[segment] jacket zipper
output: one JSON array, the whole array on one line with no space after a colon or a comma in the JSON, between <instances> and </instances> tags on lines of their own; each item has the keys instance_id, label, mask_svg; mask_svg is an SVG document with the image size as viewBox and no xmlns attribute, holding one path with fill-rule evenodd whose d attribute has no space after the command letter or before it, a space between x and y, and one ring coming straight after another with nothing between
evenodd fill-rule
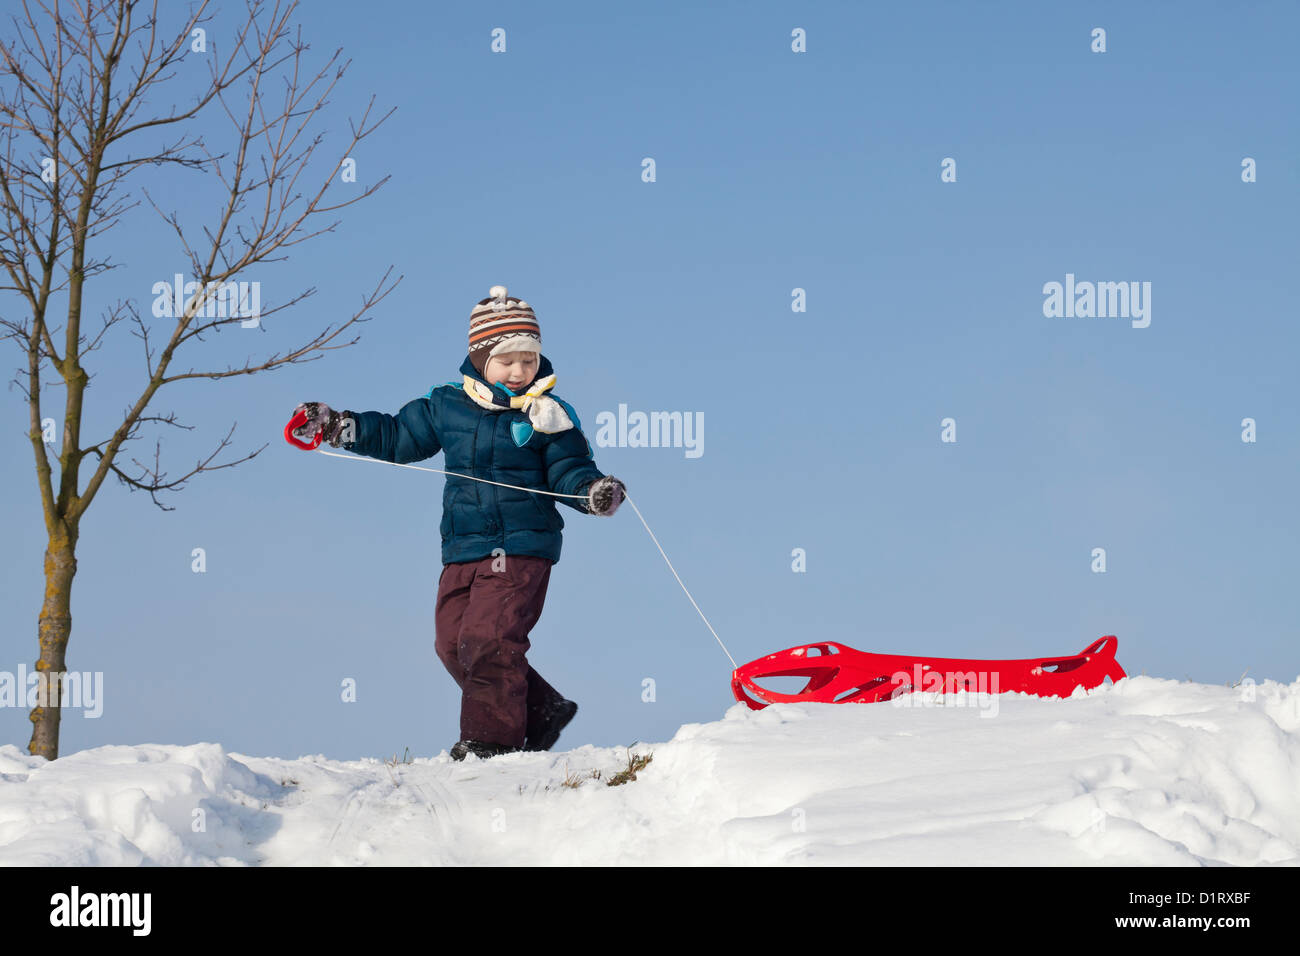
<instances>
[{"instance_id":1,"label":"jacket zipper","mask_svg":"<svg viewBox=\"0 0 1300 956\"><path fill-rule=\"evenodd\" d=\"M495 450L498 438L497 433L504 419L504 413L492 413L496 416L492 432L492 442L490 450L489 473L494 475ZM501 502L500 493L496 492L494 496L496 511L497 526L504 544L505 530L503 516L501 512ZM510 425L506 424L507 430Z\"/></svg>"},{"instance_id":2,"label":"jacket zipper","mask_svg":"<svg viewBox=\"0 0 1300 956\"><path fill-rule=\"evenodd\" d=\"M476 425L472 442L470 462L471 461L470 471L472 471L476 465L477 459L477 438L479 429ZM476 504L476 510L482 513L483 507L481 500L481 495L479 486L481 482L474 482L474 488Z\"/></svg>"}]
</instances>

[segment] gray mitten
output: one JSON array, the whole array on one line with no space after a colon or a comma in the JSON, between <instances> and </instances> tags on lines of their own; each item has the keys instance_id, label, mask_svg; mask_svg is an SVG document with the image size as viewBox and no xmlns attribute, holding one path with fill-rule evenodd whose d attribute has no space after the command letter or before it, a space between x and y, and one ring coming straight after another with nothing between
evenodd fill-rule
<instances>
[{"instance_id":1,"label":"gray mitten","mask_svg":"<svg viewBox=\"0 0 1300 956\"><path fill-rule=\"evenodd\" d=\"M625 497L625 486L620 480L611 476L605 476L595 481L589 486L587 506L589 511L593 514L601 516L609 516L613 515Z\"/></svg>"},{"instance_id":2,"label":"gray mitten","mask_svg":"<svg viewBox=\"0 0 1300 956\"><path fill-rule=\"evenodd\" d=\"M294 412L304 411L308 421L293 431L293 435L303 441L311 441L317 432L321 432L324 441L337 448L340 444L343 421L351 416L350 412L339 413L323 403L309 402L297 405Z\"/></svg>"}]
</instances>

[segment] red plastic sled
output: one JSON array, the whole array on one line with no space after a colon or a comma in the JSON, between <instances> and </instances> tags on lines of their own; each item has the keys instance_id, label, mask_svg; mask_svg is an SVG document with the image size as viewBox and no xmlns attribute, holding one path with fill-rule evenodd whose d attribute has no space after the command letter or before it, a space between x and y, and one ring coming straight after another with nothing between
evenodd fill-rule
<instances>
[{"instance_id":1,"label":"red plastic sled","mask_svg":"<svg viewBox=\"0 0 1300 956\"><path fill-rule=\"evenodd\" d=\"M773 703L865 703L881 701L914 691L952 693L963 691L991 693L1021 692L1042 696L1068 697L1076 687L1095 688L1108 676L1115 682L1127 676L1114 657L1118 642L1114 635L1107 635L1070 657L1017 660L952 659L868 653L834 642L821 642L787 649L753 661L733 671L732 690L737 700L756 710ZM756 680L789 676L809 678L807 683L797 694L780 693L757 685Z\"/></svg>"}]
</instances>

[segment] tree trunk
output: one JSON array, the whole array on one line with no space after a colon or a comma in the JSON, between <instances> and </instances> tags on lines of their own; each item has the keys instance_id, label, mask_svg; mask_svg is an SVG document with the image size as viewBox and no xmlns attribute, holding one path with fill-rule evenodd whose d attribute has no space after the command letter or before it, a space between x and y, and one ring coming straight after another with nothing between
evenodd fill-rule
<instances>
[{"instance_id":1,"label":"tree trunk","mask_svg":"<svg viewBox=\"0 0 1300 956\"><path fill-rule=\"evenodd\" d=\"M40 676L38 686L49 689L48 695L42 693L29 716L34 726L28 749L30 753L52 760L57 758L61 715L60 696L67 644L71 628L70 602L72 581L76 571L75 551L77 536L75 529L50 536L45 555L44 564L46 584L44 602L38 619L39 659L35 666Z\"/></svg>"}]
</instances>

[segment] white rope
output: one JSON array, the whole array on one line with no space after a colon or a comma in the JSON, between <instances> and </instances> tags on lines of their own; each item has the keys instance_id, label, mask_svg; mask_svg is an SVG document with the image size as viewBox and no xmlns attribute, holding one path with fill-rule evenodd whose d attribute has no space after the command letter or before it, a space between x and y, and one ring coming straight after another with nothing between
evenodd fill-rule
<instances>
[{"instance_id":1,"label":"white rope","mask_svg":"<svg viewBox=\"0 0 1300 956\"><path fill-rule=\"evenodd\" d=\"M558 497L586 499L587 495L562 494L549 491L508 484L438 469L393 462L351 454L347 455L331 452L318 448L317 453L333 457L348 460L368 461L465 478L499 486ZM680 577L651 529L624 488L624 498L630 504L657 547L674 576L692 604L732 664L734 671L738 666L734 659L704 614Z\"/></svg>"},{"instance_id":2,"label":"white rope","mask_svg":"<svg viewBox=\"0 0 1300 956\"><path fill-rule=\"evenodd\" d=\"M738 666L734 659L703 613L676 571L640 512L625 491L624 497L636 513L650 535L670 569L695 608L731 662L734 671Z\"/></svg>"},{"instance_id":3,"label":"white rope","mask_svg":"<svg viewBox=\"0 0 1300 956\"><path fill-rule=\"evenodd\" d=\"M391 462L379 459L356 455L345 455L327 451L317 448L318 453L345 460L368 461L429 472L440 473L515 489L560 497L585 499L588 495L578 495L562 494L482 479L475 476L466 475L430 468L401 463Z\"/></svg>"}]
</instances>

